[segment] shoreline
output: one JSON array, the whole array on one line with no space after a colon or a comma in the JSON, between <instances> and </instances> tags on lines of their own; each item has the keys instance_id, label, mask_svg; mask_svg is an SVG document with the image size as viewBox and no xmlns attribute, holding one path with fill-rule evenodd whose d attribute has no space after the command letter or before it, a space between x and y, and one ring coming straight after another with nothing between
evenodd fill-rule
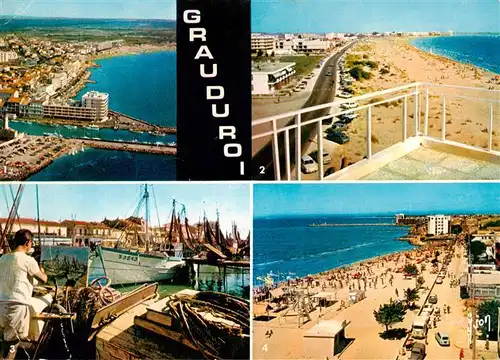
<instances>
[{"instance_id":1,"label":"shoreline","mask_svg":"<svg viewBox=\"0 0 500 360\"><path fill-rule=\"evenodd\" d=\"M464 62L444 55L436 54L430 52L415 45L410 41L417 39L428 39L438 38L435 36L425 36L421 37L409 37L405 38L407 44L419 52L427 56L433 56L436 60L441 61L451 61L461 65L464 65L474 67L480 70L493 75L500 75L500 72L496 72L490 69L484 68L478 65L471 63ZM481 36L480 34L475 36ZM435 48L438 49L440 48Z\"/></svg>"}]
</instances>

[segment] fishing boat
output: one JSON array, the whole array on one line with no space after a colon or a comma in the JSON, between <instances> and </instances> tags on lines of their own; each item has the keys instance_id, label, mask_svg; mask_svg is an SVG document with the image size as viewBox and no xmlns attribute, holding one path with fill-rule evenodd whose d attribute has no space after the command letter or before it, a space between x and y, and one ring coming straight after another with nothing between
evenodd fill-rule
<instances>
[{"instance_id":1,"label":"fishing boat","mask_svg":"<svg viewBox=\"0 0 500 360\"><path fill-rule=\"evenodd\" d=\"M172 279L180 268L184 266L182 235L175 242L174 235L174 228L172 228L165 242L150 233L149 218L149 195L148 186L144 184L144 192L134 215L136 217L144 205L146 216L143 224L139 227L144 226L145 230L141 233L138 228L137 224L131 226L118 241L115 247L106 247L99 245L96 249L101 260L105 274L112 280L113 284L119 285L143 283L153 281L164 281ZM175 200L172 213L174 218L176 218L175 211ZM182 229L177 229L178 233L182 234ZM141 247L145 247L145 251L140 250Z\"/></svg>"},{"instance_id":2,"label":"fishing boat","mask_svg":"<svg viewBox=\"0 0 500 360\"><path fill-rule=\"evenodd\" d=\"M65 128L72 129L77 129L77 127L72 125L64 125Z\"/></svg>"},{"instance_id":3,"label":"fishing boat","mask_svg":"<svg viewBox=\"0 0 500 360\"><path fill-rule=\"evenodd\" d=\"M92 130L99 130L100 128L98 126L94 125L88 125L90 126L86 126L85 129Z\"/></svg>"},{"instance_id":4,"label":"fishing boat","mask_svg":"<svg viewBox=\"0 0 500 360\"><path fill-rule=\"evenodd\" d=\"M141 134L144 133L143 131L131 129L130 131L132 132Z\"/></svg>"},{"instance_id":5,"label":"fishing boat","mask_svg":"<svg viewBox=\"0 0 500 360\"><path fill-rule=\"evenodd\" d=\"M170 142L166 144L171 147L175 147L176 146L176 142Z\"/></svg>"}]
</instances>

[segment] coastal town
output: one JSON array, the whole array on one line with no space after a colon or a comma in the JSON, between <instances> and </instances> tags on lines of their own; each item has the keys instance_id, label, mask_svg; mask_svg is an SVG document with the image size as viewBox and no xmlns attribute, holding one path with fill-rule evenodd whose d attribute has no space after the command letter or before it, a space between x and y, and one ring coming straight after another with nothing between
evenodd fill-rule
<instances>
[{"instance_id":1,"label":"coastal town","mask_svg":"<svg viewBox=\"0 0 500 360\"><path fill-rule=\"evenodd\" d=\"M0 38L0 111L2 127L0 131L0 180L24 180L45 167L57 158L66 154L74 154L88 147L142 152L154 154L176 155L176 141L165 141L167 135L176 133L176 127L155 125L143 119L138 119L109 108L110 94L92 90L83 94L80 101L73 98L90 82L91 69L100 66L93 61L98 59L126 54L162 51L175 49L175 42L151 43L129 43L122 39L99 41L71 41L35 36L21 32L6 35ZM133 134L145 134L147 138L122 139L117 136L113 140L109 134L106 139L99 135L101 129L129 132ZM47 125L46 132L33 134L15 130L16 125L22 125L24 130L33 124Z\"/></svg>"},{"instance_id":2,"label":"coastal town","mask_svg":"<svg viewBox=\"0 0 500 360\"><path fill-rule=\"evenodd\" d=\"M412 250L389 254L300 278L279 278L275 273L262 277L254 289L253 324L253 350L255 359L301 358L358 359L372 358L381 359L496 359L498 355L497 343L498 295L500 280L499 256L500 242L500 215L409 215L399 214L394 217L394 226L408 226L411 241L419 245Z\"/></svg>"},{"instance_id":3,"label":"coastal town","mask_svg":"<svg viewBox=\"0 0 500 360\"><path fill-rule=\"evenodd\" d=\"M13 191L15 197L8 202L9 216L0 218L0 259L5 260L19 250L16 242L21 234L28 234L33 257L48 276L48 284L37 284L27 300L33 309L28 339L16 345L32 358L55 358L70 357L109 359L116 354L131 354L142 359L193 358L249 358L250 340L250 286L249 282L250 238L234 221L230 230L222 226L228 223L218 214L207 214L197 222L190 223L188 219L189 205L173 199L169 219L164 223L154 225L149 212L150 202L164 205L166 190L160 186L140 185L141 197L132 215L112 219L104 217L103 221L84 221L71 214L64 220L46 220L39 218L22 217L22 196L25 192L32 193L36 186L3 186L0 191L6 193ZM55 188L41 186L41 191L49 193ZM58 346L61 336L68 346ZM77 195L81 189L75 184L73 194ZM35 202L39 207L38 188ZM1 345L8 345L8 340L4 339ZM54 328L63 330L55 333Z\"/></svg>"},{"instance_id":4,"label":"coastal town","mask_svg":"<svg viewBox=\"0 0 500 360\"><path fill-rule=\"evenodd\" d=\"M457 62L429 51L423 51L414 44L419 40L448 37L453 38L454 31L442 32L412 32L297 34L252 34L253 65L252 72L252 151L254 162L267 169L258 178L304 180L340 179L349 180L405 180L498 179L498 161L490 156L471 156L462 148L473 146L479 152L495 153L500 145L497 134L489 124L497 121L499 112L498 95L500 76L483 68ZM430 173L420 168L409 171L404 164L416 160L436 169ZM294 145L298 127L301 134L300 155ZM372 156L386 154L390 161L370 161ZM468 172L457 164L466 161L477 171ZM426 146L418 151L416 144L426 141ZM405 142L405 151L396 145ZM432 163L428 158L441 159ZM273 138L273 131L279 136Z\"/></svg>"}]
</instances>

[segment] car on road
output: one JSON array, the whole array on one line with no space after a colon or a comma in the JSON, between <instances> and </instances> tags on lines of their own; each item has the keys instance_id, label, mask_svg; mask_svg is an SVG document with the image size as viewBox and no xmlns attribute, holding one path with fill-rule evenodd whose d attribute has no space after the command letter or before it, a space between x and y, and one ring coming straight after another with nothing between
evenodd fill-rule
<instances>
[{"instance_id":1,"label":"car on road","mask_svg":"<svg viewBox=\"0 0 500 360\"><path fill-rule=\"evenodd\" d=\"M346 123L340 121L336 121L338 122L333 123L331 127L328 129L326 130L333 129L330 131L341 130L345 130L345 129L347 125Z\"/></svg>"},{"instance_id":2,"label":"car on road","mask_svg":"<svg viewBox=\"0 0 500 360\"><path fill-rule=\"evenodd\" d=\"M450 346L450 339L448 333L442 332L438 332L435 334L435 338L439 345L442 346Z\"/></svg>"},{"instance_id":3,"label":"car on road","mask_svg":"<svg viewBox=\"0 0 500 360\"><path fill-rule=\"evenodd\" d=\"M413 345L409 358L407 359L412 360L422 360L425 358L426 354L426 348L425 344L418 342L417 342Z\"/></svg>"},{"instance_id":4,"label":"car on road","mask_svg":"<svg viewBox=\"0 0 500 360\"><path fill-rule=\"evenodd\" d=\"M430 304L426 304L423 309L422 313L427 313L430 317L434 311L434 305Z\"/></svg>"},{"instance_id":5,"label":"car on road","mask_svg":"<svg viewBox=\"0 0 500 360\"><path fill-rule=\"evenodd\" d=\"M352 96L353 95L346 92L340 92L337 96L341 98L351 98Z\"/></svg>"},{"instance_id":6,"label":"car on road","mask_svg":"<svg viewBox=\"0 0 500 360\"><path fill-rule=\"evenodd\" d=\"M436 284L442 284L443 282L443 278L442 277L438 277L436 280Z\"/></svg>"},{"instance_id":7,"label":"car on road","mask_svg":"<svg viewBox=\"0 0 500 360\"><path fill-rule=\"evenodd\" d=\"M301 169L303 173L307 174L316 172L318 169L318 164L308 155L304 155L301 159Z\"/></svg>"},{"instance_id":8,"label":"car on road","mask_svg":"<svg viewBox=\"0 0 500 360\"><path fill-rule=\"evenodd\" d=\"M343 114L338 116L341 122L345 123L349 123L351 122L359 116L359 114L354 113L351 113L347 114Z\"/></svg>"},{"instance_id":9,"label":"car on road","mask_svg":"<svg viewBox=\"0 0 500 360\"><path fill-rule=\"evenodd\" d=\"M332 72L330 71L329 70L326 74L326 76L332 76Z\"/></svg>"},{"instance_id":10,"label":"car on road","mask_svg":"<svg viewBox=\"0 0 500 360\"><path fill-rule=\"evenodd\" d=\"M433 294L429 296L429 303L432 304L437 304L438 300L438 298L436 294Z\"/></svg>"},{"instance_id":11,"label":"car on road","mask_svg":"<svg viewBox=\"0 0 500 360\"><path fill-rule=\"evenodd\" d=\"M338 131L334 131L330 133L328 133L326 138L329 140L339 144L344 144L350 141L349 137L345 134L342 132Z\"/></svg>"},{"instance_id":12,"label":"car on road","mask_svg":"<svg viewBox=\"0 0 500 360\"><path fill-rule=\"evenodd\" d=\"M325 151L323 151L323 164L329 164L332 160L329 152ZM319 152L315 151L311 154L311 157L318 163L319 163L318 158L318 153Z\"/></svg>"},{"instance_id":13,"label":"car on road","mask_svg":"<svg viewBox=\"0 0 500 360\"><path fill-rule=\"evenodd\" d=\"M352 109L358 107L358 103L354 102L347 102L342 104L339 106L343 109Z\"/></svg>"}]
</instances>

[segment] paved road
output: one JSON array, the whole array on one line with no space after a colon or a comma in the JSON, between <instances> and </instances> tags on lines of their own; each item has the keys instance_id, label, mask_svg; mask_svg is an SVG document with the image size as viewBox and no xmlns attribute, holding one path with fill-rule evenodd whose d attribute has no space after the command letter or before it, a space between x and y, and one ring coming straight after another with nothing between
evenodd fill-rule
<instances>
[{"instance_id":1,"label":"paved road","mask_svg":"<svg viewBox=\"0 0 500 360\"><path fill-rule=\"evenodd\" d=\"M310 96L302 108L306 108L323 104L330 102L334 99L337 79L337 64L341 56L357 42L353 42L340 52L332 56L326 63L320 73ZM256 180L275 180L274 169L272 162L272 144L270 142L257 153L252 160L253 178ZM302 149L306 148L311 138L315 136L316 125L314 124L302 128ZM302 116L302 122L326 115L330 109L325 109L307 113ZM282 177L285 170L284 153L284 134L278 137L280 145L280 163L282 171ZM290 131L290 141L291 153L294 154L295 148L294 140L295 136L294 131ZM264 175L261 175L261 165L266 168ZM296 118L292 118L289 123L294 122ZM326 75L331 72L330 76ZM293 159L293 154L290 158Z\"/></svg>"}]
</instances>

